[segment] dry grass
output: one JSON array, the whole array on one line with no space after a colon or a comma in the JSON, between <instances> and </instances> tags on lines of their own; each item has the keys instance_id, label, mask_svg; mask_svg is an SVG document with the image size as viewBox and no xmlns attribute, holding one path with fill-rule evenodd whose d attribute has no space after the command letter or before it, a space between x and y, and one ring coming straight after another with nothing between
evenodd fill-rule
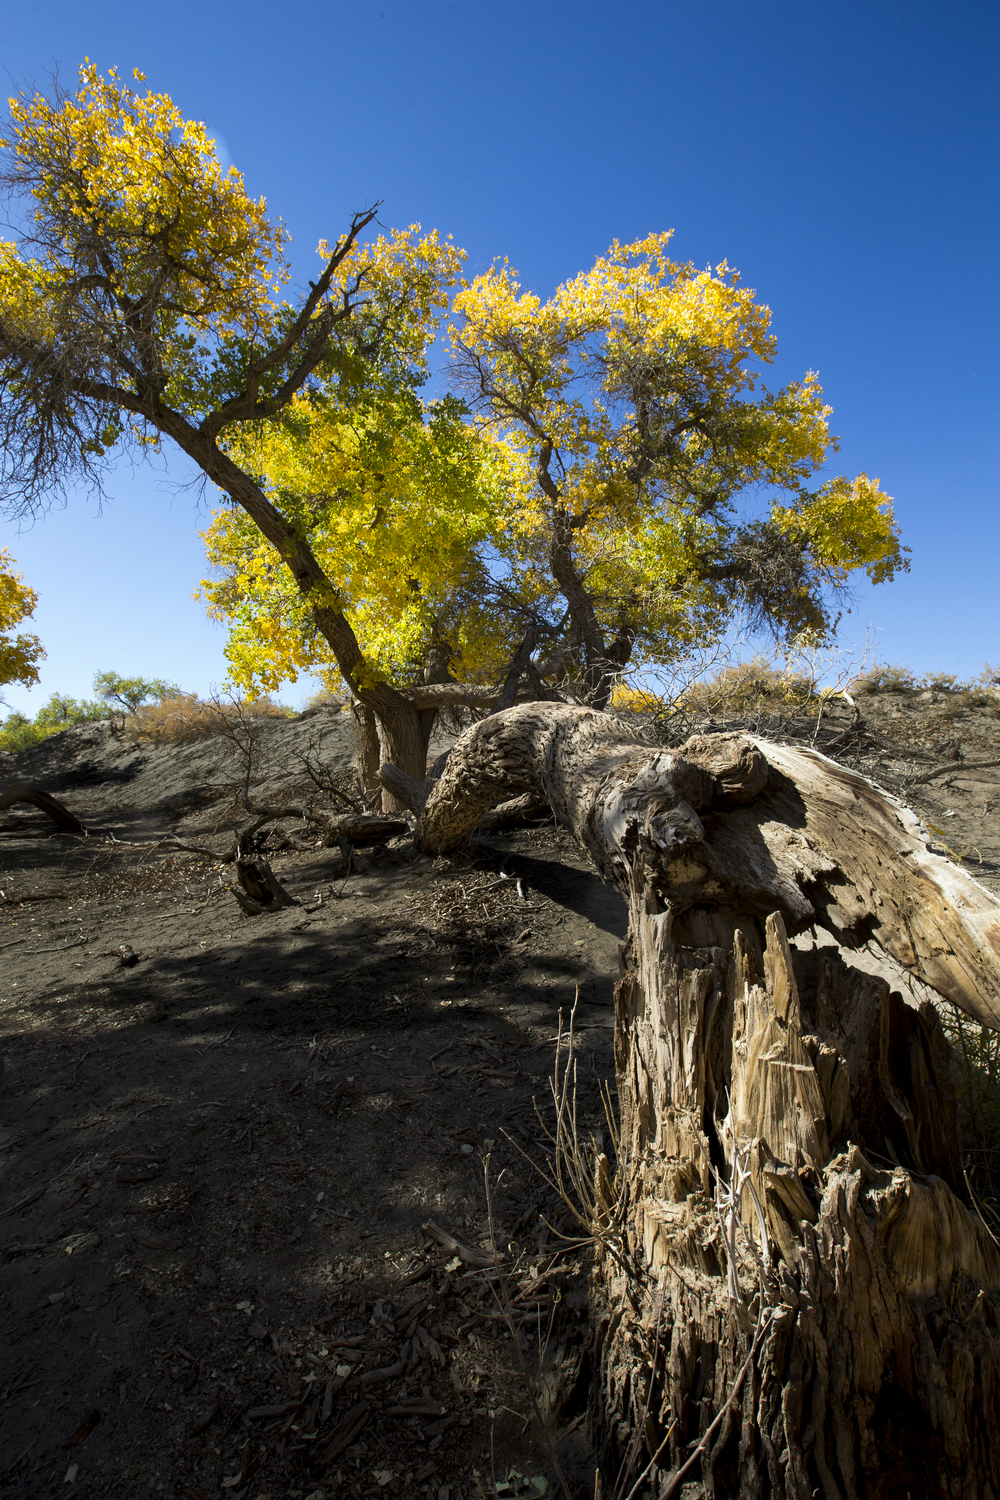
<instances>
[{"instance_id":1,"label":"dry grass","mask_svg":"<svg viewBox=\"0 0 1000 1500\"><path fill-rule=\"evenodd\" d=\"M1000 1234L1000 1032L979 1025L957 1010L941 1014L945 1030L953 1049L963 1145L963 1159L968 1183L982 1213L996 1236Z\"/></svg>"},{"instance_id":2,"label":"dry grass","mask_svg":"<svg viewBox=\"0 0 1000 1500\"><path fill-rule=\"evenodd\" d=\"M814 678L805 672L782 671L763 658L757 657L748 662L731 665L708 678L694 684L681 695L677 704L692 718L729 719L755 716L763 712L801 711L818 702L820 694Z\"/></svg>"},{"instance_id":3,"label":"dry grass","mask_svg":"<svg viewBox=\"0 0 1000 1500\"><path fill-rule=\"evenodd\" d=\"M978 677L964 681L954 674L939 672L926 674L921 677L901 665L874 664L870 669L854 678L850 684L850 692L856 696L889 693L928 691L949 695L953 705L960 708L1000 706L1000 671L987 663Z\"/></svg>"},{"instance_id":4,"label":"dry grass","mask_svg":"<svg viewBox=\"0 0 1000 1500\"><path fill-rule=\"evenodd\" d=\"M879 693L910 691L917 687L917 678L909 669L897 664L876 664L850 682L850 691L855 696Z\"/></svg>"},{"instance_id":5,"label":"dry grass","mask_svg":"<svg viewBox=\"0 0 1000 1500\"><path fill-rule=\"evenodd\" d=\"M202 700L195 694L181 694L140 708L127 725L127 734L141 741L159 743L183 743L223 733L234 721L264 717L287 717L289 712L268 696L251 700Z\"/></svg>"}]
</instances>

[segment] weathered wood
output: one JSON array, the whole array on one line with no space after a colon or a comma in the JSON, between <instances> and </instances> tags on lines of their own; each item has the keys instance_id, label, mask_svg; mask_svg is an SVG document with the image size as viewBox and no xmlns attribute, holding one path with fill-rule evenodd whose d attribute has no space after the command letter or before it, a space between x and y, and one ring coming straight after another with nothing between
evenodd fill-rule
<instances>
[{"instance_id":1,"label":"weathered wood","mask_svg":"<svg viewBox=\"0 0 1000 1500\"><path fill-rule=\"evenodd\" d=\"M277 878L267 860L258 856L251 859L239 859L236 863L237 876L241 887L231 887L236 900L246 914L252 916L275 912L287 906L298 906L300 902L288 893Z\"/></svg>"},{"instance_id":2,"label":"weathered wood","mask_svg":"<svg viewBox=\"0 0 1000 1500\"><path fill-rule=\"evenodd\" d=\"M379 780L399 805L407 808L419 817L442 774L451 751L440 756L420 783L407 776L391 763L383 763L378 774ZM534 816L547 809L548 805L544 798L533 792L528 792L500 803L481 815L476 826L480 829L487 830Z\"/></svg>"},{"instance_id":3,"label":"weathered wood","mask_svg":"<svg viewBox=\"0 0 1000 1500\"><path fill-rule=\"evenodd\" d=\"M434 854L459 846L488 810L515 794L535 793L584 841L602 875L629 896L634 848L645 842L654 857L649 869L677 912L730 906L761 917L778 909L793 934L820 923L850 947L875 939L902 965L983 1024L1000 1027L1000 902L959 865L929 850L916 817L887 792L816 752L730 735L696 737L676 751L650 751L611 716L567 705L527 704L473 726L461 736L428 799L419 826L420 841Z\"/></svg>"},{"instance_id":4,"label":"weathered wood","mask_svg":"<svg viewBox=\"0 0 1000 1500\"><path fill-rule=\"evenodd\" d=\"M617 1176L596 1162L593 1412L607 1462L640 1440L655 1494L697 1480L704 1496L844 1500L1000 1495L1000 1452L993 1439L1000 1416L1000 1252L969 1204L963 1179L949 1053L934 1006L908 1004L882 979L849 967L849 947L871 940L981 1022L1000 1024L1000 904L962 869L928 851L914 816L870 783L816 753L731 735L698 737L677 751L650 752L609 716L561 705L528 705L475 726L459 739L418 823L418 840L435 854L457 846L491 806L516 794L542 795L630 903L630 926L616 998L615 1051L620 1117ZM835 934L842 949L792 950L787 934L821 925Z\"/></svg>"},{"instance_id":5,"label":"weathered wood","mask_svg":"<svg viewBox=\"0 0 1000 1500\"><path fill-rule=\"evenodd\" d=\"M430 682L412 685L399 690L402 695L420 710L437 709L466 706L484 709L494 708L502 699L503 687L494 688L446 680L439 682ZM534 695L522 691L517 696L523 699Z\"/></svg>"},{"instance_id":6,"label":"weathered wood","mask_svg":"<svg viewBox=\"0 0 1000 1500\"><path fill-rule=\"evenodd\" d=\"M348 817L334 817L329 820L327 842L334 845L341 838L358 845L381 842L409 832L409 825L403 819L386 816L359 814Z\"/></svg>"},{"instance_id":7,"label":"weathered wood","mask_svg":"<svg viewBox=\"0 0 1000 1500\"><path fill-rule=\"evenodd\" d=\"M48 815L62 831L84 836L87 830L75 815L63 804L50 794L25 784L12 783L0 788L0 810L7 809L19 803L27 803L35 806Z\"/></svg>"}]
</instances>

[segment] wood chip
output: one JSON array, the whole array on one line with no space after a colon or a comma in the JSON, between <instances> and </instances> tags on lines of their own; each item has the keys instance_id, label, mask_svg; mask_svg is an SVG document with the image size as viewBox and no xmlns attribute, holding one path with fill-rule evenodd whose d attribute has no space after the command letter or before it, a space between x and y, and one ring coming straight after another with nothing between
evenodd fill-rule
<instances>
[{"instance_id":1,"label":"wood chip","mask_svg":"<svg viewBox=\"0 0 1000 1500\"><path fill-rule=\"evenodd\" d=\"M158 1236L145 1231L137 1230L133 1232L133 1237L138 1244L149 1250L158 1251L172 1249L176 1242L172 1236Z\"/></svg>"},{"instance_id":2,"label":"wood chip","mask_svg":"<svg viewBox=\"0 0 1000 1500\"><path fill-rule=\"evenodd\" d=\"M216 1402L203 1417L196 1422L192 1428L192 1435L197 1435L205 1431L218 1415L220 1411L220 1403Z\"/></svg>"},{"instance_id":3,"label":"wood chip","mask_svg":"<svg viewBox=\"0 0 1000 1500\"><path fill-rule=\"evenodd\" d=\"M335 1428L321 1454L321 1462L326 1465L332 1463L357 1437L370 1419L373 1405L369 1402L362 1401L348 1411Z\"/></svg>"},{"instance_id":4,"label":"wood chip","mask_svg":"<svg viewBox=\"0 0 1000 1500\"><path fill-rule=\"evenodd\" d=\"M72 1255L97 1246L101 1243L101 1236L95 1231L84 1231L69 1235L59 1242L59 1247L67 1254Z\"/></svg>"},{"instance_id":5,"label":"wood chip","mask_svg":"<svg viewBox=\"0 0 1000 1500\"><path fill-rule=\"evenodd\" d=\"M158 1177L163 1171L163 1166L156 1163L144 1166L120 1166L115 1174L115 1180L120 1183L138 1183L152 1180Z\"/></svg>"},{"instance_id":6,"label":"wood chip","mask_svg":"<svg viewBox=\"0 0 1000 1500\"><path fill-rule=\"evenodd\" d=\"M101 1420L101 1413L99 1409L93 1408L81 1424L62 1444L63 1449L78 1445L86 1439Z\"/></svg>"},{"instance_id":7,"label":"wood chip","mask_svg":"<svg viewBox=\"0 0 1000 1500\"><path fill-rule=\"evenodd\" d=\"M258 1407L249 1410L246 1415L250 1420L273 1419L290 1415L298 1412L305 1404L303 1400L293 1400L279 1405Z\"/></svg>"},{"instance_id":8,"label":"wood chip","mask_svg":"<svg viewBox=\"0 0 1000 1500\"><path fill-rule=\"evenodd\" d=\"M495 1259L493 1253L471 1248L463 1244L448 1232L440 1228L432 1219L422 1225L424 1232L439 1245L457 1255L462 1261L472 1266L482 1268L495 1266Z\"/></svg>"}]
</instances>

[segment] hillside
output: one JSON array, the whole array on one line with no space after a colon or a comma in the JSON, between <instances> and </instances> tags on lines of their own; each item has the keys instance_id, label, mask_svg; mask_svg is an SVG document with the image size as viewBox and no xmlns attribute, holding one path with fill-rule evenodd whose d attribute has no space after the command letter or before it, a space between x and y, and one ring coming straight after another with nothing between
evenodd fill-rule
<instances>
[{"instance_id":1,"label":"hillside","mask_svg":"<svg viewBox=\"0 0 1000 1500\"><path fill-rule=\"evenodd\" d=\"M260 918L244 916L229 889L233 871L159 838L223 850L248 817L234 802L241 768L224 736L179 745L139 743L91 723L0 762L0 783L23 780L59 796L99 836L70 840L32 809L0 813L0 1021L7 1082L0 1109L7 1386L0 1421L0 1467L10 1496L57 1496L72 1466L76 1495L260 1496L417 1495L469 1500L492 1475L514 1494L542 1494L555 1475L520 1369L544 1364L543 1405L567 1472L592 1494L580 1364L586 1262L557 1236L572 1224L516 1147L541 1161L548 1085L559 1021L580 994L575 1023L580 1122L601 1133L600 1084L613 1079L611 1006L626 912L565 833L544 820L478 838L461 858L430 862L404 836L346 863L338 848L298 848L294 819L267 846L275 872L300 904ZM815 721L756 721L748 727L812 741L904 797L925 819L930 837L996 890L1000 869L1000 717L960 692L870 694ZM304 761L349 788L354 734L347 716L327 711L257 723L257 796L287 800L316 791ZM497 1300L484 1171L488 1157L495 1235L522 1353ZM440 1245L423 1226L431 1223L461 1243Z\"/></svg>"}]
</instances>

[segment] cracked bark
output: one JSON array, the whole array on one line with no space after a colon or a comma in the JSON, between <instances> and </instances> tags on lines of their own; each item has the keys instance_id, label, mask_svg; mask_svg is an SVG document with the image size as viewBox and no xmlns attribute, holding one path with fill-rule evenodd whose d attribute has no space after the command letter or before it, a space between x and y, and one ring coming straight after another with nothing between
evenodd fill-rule
<instances>
[{"instance_id":1,"label":"cracked bark","mask_svg":"<svg viewBox=\"0 0 1000 1500\"><path fill-rule=\"evenodd\" d=\"M608 1474L635 1436L655 1494L675 1494L674 1478L711 1497L849 1500L1000 1495L1000 1453L993 1439L1000 1414L1000 1252L969 1204L963 1182L949 1053L934 1006L909 1004L883 979L850 967L850 949L871 941L982 1024L1000 1026L1000 903L960 868L926 850L915 817L869 782L817 753L731 735L696 737L678 751L650 751L610 716L564 705L529 704L482 722L463 734L426 799L417 836L434 854L458 847L491 807L518 794L542 796L629 902L630 924L616 996L615 1051L620 1119L616 1177L598 1160L592 1311L594 1358L592 1411ZM793 952L787 934L825 927L840 946Z\"/></svg>"}]
</instances>

